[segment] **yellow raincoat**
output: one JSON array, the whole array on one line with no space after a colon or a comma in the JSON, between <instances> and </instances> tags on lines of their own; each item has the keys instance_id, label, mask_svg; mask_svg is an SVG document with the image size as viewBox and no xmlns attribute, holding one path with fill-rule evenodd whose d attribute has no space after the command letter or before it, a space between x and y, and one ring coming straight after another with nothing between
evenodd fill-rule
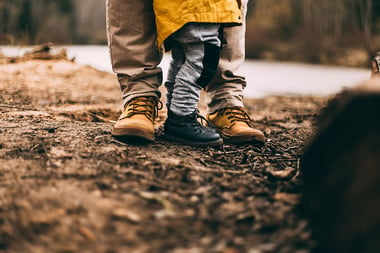
<instances>
[{"instance_id":1,"label":"yellow raincoat","mask_svg":"<svg viewBox=\"0 0 380 253\"><path fill-rule=\"evenodd\" d=\"M219 23L229 25L237 25L242 23L241 10L241 0L153 0L154 8L156 19L156 23L158 39L158 44L160 47L168 37L187 23L194 22Z\"/></svg>"}]
</instances>

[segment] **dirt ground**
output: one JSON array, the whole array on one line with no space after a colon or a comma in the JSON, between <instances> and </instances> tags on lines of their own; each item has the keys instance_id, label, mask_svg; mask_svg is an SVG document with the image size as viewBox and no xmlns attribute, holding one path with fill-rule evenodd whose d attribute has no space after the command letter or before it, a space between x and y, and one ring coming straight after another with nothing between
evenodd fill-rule
<instances>
[{"instance_id":1,"label":"dirt ground","mask_svg":"<svg viewBox=\"0 0 380 253\"><path fill-rule=\"evenodd\" d=\"M308 222L296 208L302 196L302 182L299 169L300 158L305 144L313 132L316 117L329 98L311 97L270 97L246 100L246 106L257 127L265 132L267 140L264 146L246 145L242 146L226 145L220 148L195 148L167 142L159 131L165 117L165 110L160 111L157 124L158 136L155 142L143 145L122 143L112 138L110 131L121 110L120 91L114 75L76 64L64 59L32 59L10 60L3 57L0 66L0 250L7 252L162 252L185 253L211 252L234 253L310 253L314 244Z\"/></svg>"}]
</instances>

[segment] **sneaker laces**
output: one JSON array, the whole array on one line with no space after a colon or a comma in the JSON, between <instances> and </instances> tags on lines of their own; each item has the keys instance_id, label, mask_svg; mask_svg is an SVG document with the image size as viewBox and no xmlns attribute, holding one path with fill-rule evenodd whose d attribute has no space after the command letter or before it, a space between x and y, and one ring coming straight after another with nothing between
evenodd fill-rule
<instances>
[{"instance_id":1,"label":"sneaker laces","mask_svg":"<svg viewBox=\"0 0 380 253\"><path fill-rule=\"evenodd\" d=\"M132 100L128 103L127 104L125 108L126 112L120 119L122 119L130 117L137 114L142 114L146 116L147 118L153 122L155 118L157 118L158 114L158 110L161 110L163 106L162 102L157 99L158 98L150 97L139 97Z\"/></svg>"},{"instance_id":2,"label":"sneaker laces","mask_svg":"<svg viewBox=\"0 0 380 253\"><path fill-rule=\"evenodd\" d=\"M239 107L227 107L229 108L222 109L217 113L221 115L224 114L226 115L228 120L232 123L237 122L235 121L243 122L247 123L250 127L251 126L251 122L252 120L248 114L243 108Z\"/></svg>"}]
</instances>

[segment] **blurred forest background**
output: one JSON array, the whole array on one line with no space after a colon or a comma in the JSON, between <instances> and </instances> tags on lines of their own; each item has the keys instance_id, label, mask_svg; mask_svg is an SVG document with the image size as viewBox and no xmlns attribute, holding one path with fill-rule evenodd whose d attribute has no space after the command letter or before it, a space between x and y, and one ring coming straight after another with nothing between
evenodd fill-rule
<instances>
[{"instance_id":1,"label":"blurred forest background","mask_svg":"<svg viewBox=\"0 0 380 253\"><path fill-rule=\"evenodd\" d=\"M247 58L305 62L354 66L362 66L368 64L368 58L376 51L380 49L380 0L250 0L247 21L247 33L246 38ZM105 10L106 0L0 0L0 45L33 45L48 42L59 44L106 44L105 21Z\"/></svg>"}]
</instances>

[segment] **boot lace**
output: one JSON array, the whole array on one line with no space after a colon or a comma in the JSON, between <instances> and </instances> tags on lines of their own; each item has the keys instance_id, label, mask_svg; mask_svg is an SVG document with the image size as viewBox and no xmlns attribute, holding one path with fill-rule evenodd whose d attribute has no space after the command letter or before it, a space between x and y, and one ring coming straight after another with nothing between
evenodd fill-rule
<instances>
[{"instance_id":1,"label":"boot lace","mask_svg":"<svg viewBox=\"0 0 380 253\"><path fill-rule=\"evenodd\" d=\"M157 99L153 97L139 97L130 101L126 106L125 112L120 119L122 119L130 117L137 114L141 114L146 116L147 118L153 122L154 120L158 115L158 110L161 110L163 106L162 102Z\"/></svg>"},{"instance_id":2,"label":"boot lace","mask_svg":"<svg viewBox=\"0 0 380 253\"><path fill-rule=\"evenodd\" d=\"M228 120L232 123L237 122L235 121L243 122L247 123L250 127L251 126L251 122L252 120L248 114L243 108L239 107L230 107L228 108L223 109L218 113L221 115L225 114L226 115Z\"/></svg>"},{"instance_id":3,"label":"boot lace","mask_svg":"<svg viewBox=\"0 0 380 253\"><path fill-rule=\"evenodd\" d=\"M199 127L208 127L215 128L214 124L205 117L201 115L198 109L196 111L197 124L198 122Z\"/></svg>"}]
</instances>

